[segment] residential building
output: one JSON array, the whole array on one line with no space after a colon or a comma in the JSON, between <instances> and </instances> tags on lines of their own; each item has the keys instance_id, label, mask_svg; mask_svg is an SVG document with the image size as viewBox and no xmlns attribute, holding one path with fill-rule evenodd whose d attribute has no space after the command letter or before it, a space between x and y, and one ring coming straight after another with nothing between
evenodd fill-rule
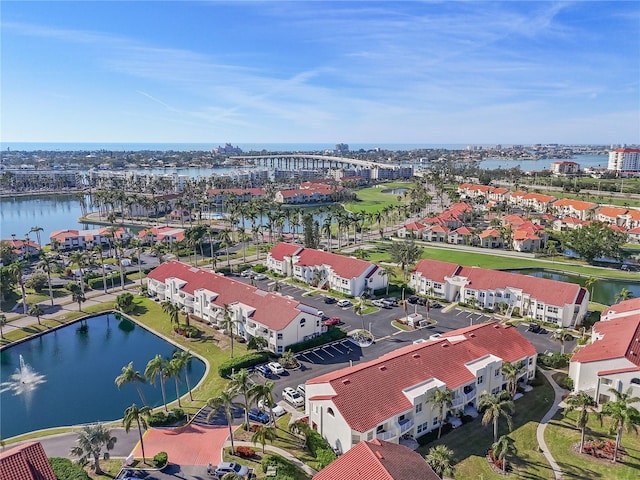
<instances>
[{"instance_id":1,"label":"residential building","mask_svg":"<svg viewBox=\"0 0 640 480\"><path fill-rule=\"evenodd\" d=\"M361 441L347 452L339 457L313 477L314 480L362 480L363 478L385 480L441 480L421 455L413 450L405 446L380 440L376 438L371 441Z\"/></svg>"},{"instance_id":2,"label":"residential building","mask_svg":"<svg viewBox=\"0 0 640 480\"><path fill-rule=\"evenodd\" d=\"M627 214L628 208L619 207L603 206L596 210L595 220L606 223L610 225L617 225L624 226L625 220L623 217Z\"/></svg>"},{"instance_id":3,"label":"residential building","mask_svg":"<svg viewBox=\"0 0 640 480\"><path fill-rule=\"evenodd\" d=\"M565 217L554 220L552 224L552 229L555 231L565 231L574 230L590 223L590 221L583 220L573 217Z\"/></svg>"},{"instance_id":4,"label":"residential building","mask_svg":"<svg viewBox=\"0 0 640 480\"><path fill-rule=\"evenodd\" d=\"M305 406L311 427L319 432L336 451L345 453L362 441L380 440L397 443L403 435L418 437L439 427L439 409L429 401L430 395L438 389L447 388L453 392L453 403L449 414L474 413L482 393L496 393L505 388L506 380L500 370L505 362L522 362L517 380L525 382L534 377L537 357L536 349L515 328L491 322L449 332L438 339L405 346L373 360L328 373L307 381Z\"/></svg>"},{"instance_id":5,"label":"residential building","mask_svg":"<svg viewBox=\"0 0 640 480\"><path fill-rule=\"evenodd\" d=\"M596 209L598 205L594 203L576 200L566 198L568 199L559 199L554 202L551 207L552 211L557 215L563 217L567 216L576 218L583 221L589 220L593 218Z\"/></svg>"},{"instance_id":6,"label":"residential building","mask_svg":"<svg viewBox=\"0 0 640 480\"><path fill-rule=\"evenodd\" d=\"M105 246L110 245L113 240L128 240L129 234L121 227L113 229L110 227L102 227L102 228L86 230L77 230L69 229L52 232L50 236L52 247L58 250L64 250L80 248L83 249L90 249L97 245Z\"/></svg>"},{"instance_id":7,"label":"residential building","mask_svg":"<svg viewBox=\"0 0 640 480\"><path fill-rule=\"evenodd\" d=\"M501 232L494 228L490 228L485 230L479 234L480 244L481 248L502 248L504 245L504 240Z\"/></svg>"},{"instance_id":8,"label":"residential building","mask_svg":"<svg viewBox=\"0 0 640 480\"><path fill-rule=\"evenodd\" d=\"M448 236L450 232L450 228L444 225L434 225L425 229L423 233L423 239L426 241L433 242L444 243L448 241Z\"/></svg>"},{"instance_id":9,"label":"residential building","mask_svg":"<svg viewBox=\"0 0 640 480\"><path fill-rule=\"evenodd\" d=\"M424 230L428 227L422 223L416 222L405 224L405 225L399 229L398 229L396 233L399 238L422 238Z\"/></svg>"},{"instance_id":10,"label":"residential building","mask_svg":"<svg viewBox=\"0 0 640 480\"><path fill-rule=\"evenodd\" d=\"M608 166L607 169L619 172L640 172L640 149L636 148L619 148L609 152Z\"/></svg>"},{"instance_id":11,"label":"residential building","mask_svg":"<svg viewBox=\"0 0 640 480\"><path fill-rule=\"evenodd\" d=\"M185 229L165 226L155 227L141 230L138 234L138 239L147 244L154 244L158 242L169 244L176 242L183 241Z\"/></svg>"},{"instance_id":12,"label":"residential building","mask_svg":"<svg viewBox=\"0 0 640 480\"><path fill-rule=\"evenodd\" d=\"M615 398L608 389L612 388L620 392L626 392L628 388L632 389L631 396L640 397L640 299L632 299L613 306L603 312L603 320L595 323L592 329L591 344L585 346L572 356L569 368L569 375L574 383L574 391L585 391L590 395L600 404ZM640 401L635 406L640 409Z\"/></svg>"},{"instance_id":13,"label":"residential building","mask_svg":"<svg viewBox=\"0 0 640 480\"><path fill-rule=\"evenodd\" d=\"M28 442L4 451L0 455L0 477L4 480L58 480L49 462L46 454L40 442Z\"/></svg>"},{"instance_id":14,"label":"residential building","mask_svg":"<svg viewBox=\"0 0 640 480\"><path fill-rule=\"evenodd\" d=\"M551 172L555 175L574 175L580 173L580 166L578 163L571 161L556 161L551 164Z\"/></svg>"},{"instance_id":15,"label":"residential building","mask_svg":"<svg viewBox=\"0 0 640 480\"><path fill-rule=\"evenodd\" d=\"M386 288L388 280L388 276L384 270L373 263L368 261L281 242L270 251L267 256L266 265L270 270L283 275L292 277L318 288L326 287L344 294L357 297L365 293L369 293Z\"/></svg>"},{"instance_id":16,"label":"residential building","mask_svg":"<svg viewBox=\"0 0 640 480\"><path fill-rule=\"evenodd\" d=\"M272 353L282 354L288 346L317 336L326 331L318 310L288 297L237 281L210 271L190 266L181 262L173 261L161 264L148 275L148 289L149 295L162 301L168 300L180 306L183 312L194 315L212 324L222 325L226 307L234 322L234 332L249 341L252 337L263 337L267 342L267 347Z\"/></svg>"},{"instance_id":17,"label":"residential building","mask_svg":"<svg viewBox=\"0 0 640 480\"><path fill-rule=\"evenodd\" d=\"M589 294L586 289L576 284L512 273L475 267L463 267L456 264L434 260L419 260L408 284L418 293L425 295L434 295L451 302L457 301L475 305L479 307L504 311L508 317L515 311L521 315L556 324L559 328L579 325L587 314Z\"/></svg>"},{"instance_id":18,"label":"residential building","mask_svg":"<svg viewBox=\"0 0 640 480\"><path fill-rule=\"evenodd\" d=\"M215 204L221 205L227 202L231 198L233 198L239 202L247 202L251 200L265 197L266 191L261 188L226 188L224 189L211 189L207 191L208 201Z\"/></svg>"},{"instance_id":19,"label":"residential building","mask_svg":"<svg viewBox=\"0 0 640 480\"><path fill-rule=\"evenodd\" d=\"M37 243L27 239L23 240L13 238L11 239L6 239L0 240L0 243L4 243L10 245L13 249L14 253L17 255L18 259L23 259L28 258L39 255L41 251L41 247Z\"/></svg>"},{"instance_id":20,"label":"residential building","mask_svg":"<svg viewBox=\"0 0 640 480\"><path fill-rule=\"evenodd\" d=\"M467 227L463 226L456 229L447 233L447 242L452 244L463 245L471 245L473 241L473 231Z\"/></svg>"}]
</instances>

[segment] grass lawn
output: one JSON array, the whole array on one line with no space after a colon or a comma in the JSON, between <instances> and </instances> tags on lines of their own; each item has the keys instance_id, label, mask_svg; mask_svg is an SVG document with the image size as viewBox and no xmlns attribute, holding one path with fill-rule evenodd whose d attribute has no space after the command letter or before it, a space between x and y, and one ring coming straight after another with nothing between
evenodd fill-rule
<instances>
[{"instance_id":1,"label":"grass lawn","mask_svg":"<svg viewBox=\"0 0 640 480\"><path fill-rule=\"evenodd\" d=\"M265 473L263 472L261 462L264 455L271 453L267 450L265 454L262 453L262 446L258 443L254 449L256 450L256 456L252 459L240 458L236 456L232 456L230 453L230 449L225 449L222 457L223 461L237 462L249 468L253 468L255 477L251 477L259 479L267 478ZM303 471L296 467L296 473L295 480L310 480L311 477L309 476Z\"/></svg>"},{"instance_id":2,"label":"grass lawn","mask_svg":"<svg viewBox=\"0 0 640 480\"><path fill-rule=\"evenodd\" d=\"M554 396L552 387L541 374L537 374L543 384L535 387L532 391L516 401L516 412L513 418L514 429L509 435L515 440L518 453L517 457L509 460L514 469L515 478L548 479L554 478L553 474L542 453L537 451L536 429L539 421L551 406ZM458 461L455 474L455 479L500 479L504 476L494 473L486 461L484 455L493 442L493 432L491 424L482 427L480 416L471 422L445 435L440 439L419 448L418 452L422 455L426 454L430 448L438 444L443 444L454 451L455 457ZM507 425L503 418L499 420L499 435L508 433Z\"/></svg>"},{"instance_id":3,"label":"grass lawn","mask_svg":"<svg viewBox=\"0 0 640 480\"><path fill-rule=\"evenodd\" d=\"M382 211L387 205L395 206L399 204L396 195L389 193L383 193L384 191L391 190L395 188L412 188L412 183L393 182L374 187L362 189L355 192L358 201L344 204L345 210L352 212L364 211L368 213Z\"/></svg>"},{"instance_id":4,"label":"grass lawn","mask_svg":"<svg viewBox=\"0 0 640 480\"><path fill-rule=\"evenodd\" d=\"M622 462L613 463L606 460L596 459L587 455L582 455L572 449L572 445L579 443L580 439L580 430L575 427L576 412L571 412L566 419L560 412L550 422L545 432L545 438L551 452L563 471L565 479L576 479L625 480L637 479L640 475L640 439L637 435L625 431L622 436L622 446L628 451ZM608 419L604 419L603 427L593 414L590 414L590 420L585 439L598 439L615 441L615 435L608 435Z\"/></svg>"}]
</instances>

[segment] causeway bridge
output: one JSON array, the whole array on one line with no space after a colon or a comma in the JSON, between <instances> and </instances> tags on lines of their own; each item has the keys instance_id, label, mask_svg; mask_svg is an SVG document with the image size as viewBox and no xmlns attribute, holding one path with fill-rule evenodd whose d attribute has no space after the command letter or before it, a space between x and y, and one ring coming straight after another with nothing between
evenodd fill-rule
<instances>
[{"instance_id":1,"label":"causeway bridge","mask_svg":"<svg viewBox=\"0 0 640 480\"><path fill-rule=\"evenodd\" d=\"M250 161L257 165L264 165L265 167L280 168L284 168L288 170L301 169L323 169L342 168L352 166L357 166L365 168L397 168L400 166L385 163L341 157L298 153L292 154L280 154L258 155L235 156L227 157L232 160Z\"/></svg>"}]
</instances>

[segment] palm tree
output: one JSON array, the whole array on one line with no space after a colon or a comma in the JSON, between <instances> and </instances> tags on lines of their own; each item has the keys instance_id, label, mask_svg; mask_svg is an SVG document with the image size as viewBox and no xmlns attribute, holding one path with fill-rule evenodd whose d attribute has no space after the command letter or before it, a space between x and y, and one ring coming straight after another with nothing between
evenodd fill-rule
<instances>
[{"instance_id":1,"label":"palm tree","mask_svg":"<svg viewBox=\"0 0 640 480\"><path fill-rule=\"evenodd\" d=\"M273 442L278 436L275 428L271 426L261 425L256 430L251 439L254 444L261 443L262 447L262 453L265 454L265 446L267 441Z\"/></svg>"},{"instance_id":2,"label":"palm tree","mask_svg":"<svg viewBox=\"0 0 640 480\"><path fill-rule=\"evenodd\" d=\"M126 383L133 383L137 390L143 405L146 404L144 397L140 388L140 384L146 382L142 374L134 369L133 362L131 362L122 368L122 374L115 378L115 383L119 389L123 385Z\"/></svg>"},{"instance_id":3,"label":"palm tree","mask_svg":"<svg viewBox=\"0 0 640 480\"><path fill-rule=\"evenodd\" d=\"M173 378L175 385L176 396L178 403L178 405L181 409L181 398L179 388L180 378L181 364L174 359L172 359L166 363L165 370L165 376L168 378Z\"/></svg>"},{"instance_id":4,"label":"palm tree","mask_svg":"<svg viewBox=\"0 0 640 480\"><path fill-rule=\"evenodd\" d=\"M362 313L363 315L363 311L365 308L365 300L364 296L361 296L356 303L355 303L353 307L354 313L358 315L361 319L362 326L362 330L365 330L364 319Z\"/></svg>"},{"instance_id":5,"label":"palm tree","mask_svg":"<svg viewBox=\"0 0 640 480\"><path fill-rule=\"evenodd\" d=\"M561 354L564 355L565 339L569 334L568 335L568 330L562 327L556 330L552 336L553 340L560 342L561 346Z\"/></svg>"},{"instance_id":6,"label":"palm tree","mask_svg":"<svg viewBox=\"0 0 640 480\"><path fill-rule=\"evenodd\" d=\"M506 466L507 462L506 459L508 455L513 455L517 452L514 440L506 435L502 435L497 441L492 444L492 449L494 457L502 462L502 472L506 474Z\"/></svg>"},{"instance_id":7,"label":"palm tree","mask_svg":"<svg viewBox=\"0 0 640 480\"><path fill-rule=\"evenodd\" d=\"M221 323L223 328L229 332L230 339L231 353L231 359L234 355L234 328L242 321L235 319L235 313L228 304L223 304L223 319Z\"/></svg>"},{"instance_id":8,"label":"palm tree","mask_svg":"<svg viewBox=\"0 0 640 480\"><path fill-rule=\"evenodd\" d=\"M42 308L39 304L33 304L29 309L28 313L32 316L36 316L38 321L38 324L41 325L40 317L45 313Z\"/></svg>"},{"instance_id":9,"label":"palm tree","mask_svg":"<svg viewBox=\"0 0 640 480\"><path fill-rule=\"evenodd\" d=\"M573 411L578 410L579 412L576 422L577 427L581 429L580 453L583 453L583 448L584 444L586 425L587 427L590 412L596 412L599 418L600 414L596 410L597 404L593 398L584 391L580 391L570 396L564 401L567 405L567 409L565 410L565 414Z\"/></svg>"},{"instance_id":10,"label":"palm tree","mask_svg":"<svg viewBox=\"0 0 640 480\"><path fill-rule=\"evenodd\" d=\"M229 436L231 444L231 454L235 456L235 450L233 432L232 424L233 418L233 413L232 409L236 406L234 402L233 403L234 393L228 390L224 390L216 397L209 398L207 401L207 406L213 410L207 415L207 423L217 414L217 410L221 408L223 409L228 425L229 431Z\"/></svg>"},{"instance_id":11,"label":"palm tree","mask_svg":"<svg viewBox=\"0 0 640 480\"><path fill-rule=\"evenodd\" d=\"M636 397L632 397L632 387L631 387L624 393L618 392L615 388L610 388L608 392L615 396L615 401L609 401L602 405L602 414L611 418L612 422L610 428L611 433L616 432L616 440L613 459L613 463L617 461L617 453L621 444L622 433L625 428L628 432L633 431L637 433L640 422L640 412L632 404L640 402L640 398Z\"/></svg>"},{"instance_id":12,"label":"palm tree","mask_svg":"<svg viewBox=\"0 0 640 480\"><path fill-rule=\"evenodd\" d=\"M596 277L588 277L585 282L584 286L590 294L590 299L593 300L593 296L594 288L592 288L598 280Z\"/></svg>"},{"instance_id":13,"label":"palm tree","mask_svg":"<svg viewBox=\"0 0 640 480\"><path fill-rule=\"evenodd\" d=\"M72 291L72 301L78 303L78 311L81 311L81 305L85 300L86 302L86 298L84 294L79 286L75 286L77 287Z\"/></svg>"},{"instance_id":14,"label":"palm tree","mask_svg":"<svg viewBox=\"0 0 640 480\"><path fill-rule=\"evenodd\" d=\"M455 460L453 451L444 445L437 445L437 446L430 448L428 452L425 456L425 460L438 476L441 478L445 476L452 477L454 474L454 468Z\"/></svg>"},{"instance_id":15,"label":"palm tree","mask_svg":"<svg viewBox=\"0 0 640 480\"><path fill-rule=\"evenodd\" d=\"M292 434L297 435L301 437L302 443L301 447L306 448L308 437L312 430L310 426L307 422L300 420L296 420L289 425L289 430Z\"/></svg>"},{"instance_id":16,"label":"palm tree","mask_svg":"<svg viewBox=\"0 0 640 480\"><path fill-rule=\"evenodd\" d=\"M179 324L180 309L179 305L175 304L169 300L164 300L161 304L163 312L169 316L170 323L171 325L175 324L177 327Z\"/></svg>"},{"instance_id":17,"label":"palm tree","mask_svg":"<svg viewBox=\"0 0 640 480\"><path fill-rule=\"evenodd\" d=\"M37 266L39 268L43 270L47 275L49 292L51 304L53 307L54 303L53 291L51 280L51 274L52 266L57 264L54 259L44 254L40 254L40 261Z\"/></svg>"},{"instance_id":18,"label":"palm tree","mask_svg":"<svg viewBox=\"0 0 640 480\"><path fill-rule=\"evenodd\" d=\"M40 233L45 230L43 228L38 226L35 226L31 228L28 233L32 233L32 232L36 233L37 242L40 248L42 248L41 238L41 234Z\"/></svg>"},{"instance_id":19,"label":"palm tree","mask_svg":"<svg viewBox=\"0 0 640 480\"><path fill-rule=\"evenodd\" d=\"M87 263L87 254L83 251L77 250L72 253L69 257L69 259L73 264L77 264L78 268L79 276L80 289L83 294L84 290L83 269Z\"/></svg>"},{"instance_id":20,"label":"palm tree","mask_svg":"<svg viewBox=\"0 0 640 480\"><path fill-rule=\"evenodd\" d=\"M616 303L617 303L631 299L633 297L633 293L628 289L627 288L623 288L620 292L616 294L614 299Z\"/></svg>"},{"instance_id":21,"label":"palm tree","mask_svg":"<svg viewBox=\"0 0 640 480\"><path fill-rule=\"evenodd\" d=\"M0 338L4 338L2 328L6 325L7 321L7 318L5 314L3 313L1 314L0 315Z\"/></svg>"},{"instance_id":22,"label":"palm tree","mask_svg":"<svg viewBox=\"0 0 640 480\"><path fill-rule=\"evenodd\" d=\"M134 403L126 409L124 413L123 424L126 433L130 431L131 424L135 421L138 428L141 447L143 458L143 463L147 464L145 454L142 431L143 427L146 431L148 427L147 420L153 410L148 406L144 406L140 408Z\"/></svg>"},{"instance_id":23,"label":"palm tree","mask_svg":"<svg viewBox=\"0 0 640 480\"><path fill-rule=\"evenodd\" d=\"M515 395L517 391L517 384L518 374L522 366L522 362L520 361L514 363L504 362L501 368L501 372L504 376L507 382L507 389L512 399Z\"/></svg>"},{"instance_id":24,"label":"palm tree","mask_svg":"<svg viewBox=\"0 0 640 480\"><path fill-rule=\"evenodd\" d=\"M8 266L9 274L15 278L21 289L22 299L23 312L26 316L28 309L26 299L26 292L24 283L23 278L23 269L27 266L27 262L23 260L19 260L12 263Z\"/></svg>"},{"instance_id":25,"label":"palm tree","mask_svg":"<svg viewBox=\"0 0 640 480\"><path fill-rule=\"evenodd\" d=\"M166 250L166 248L164 244L160 242L158 242L151 247L151 251L156 254L159 264L163 264L163 254Z\"/></svg>"},{"instance_id":26,"label":"palm tree","mask_svg":"<svg viewBox=\"0 0 640 480\"><path fill-rule=\"evenodd\" d=\"M492 422L493 426L494 442L497 442L498 438L498 422L500 415L506 419L510 432L512 429L512 422L511 415L515 410L515 406L507 391L502 391L497 394L490 394L486 392L481 395L478 407L481 411L484 411L482 419L482 424L485 425Z\"/></svg>"},{"instance_id":27,"label":"palm tree","mask_svg":"<svg viewBox=\"0 0 640 480\"><path fill-rule=\"evenodd\" d=\"M427 401L435 407L437 407L439 412L438 415L439 426L438 431L438 440L441 436L442 427L444 422L445 416L449 409L452 405L453 397L453 393L450 389L445 387L444 389L436 389L433 393L429 395Z\"/></svg>"},{"instance_id":28,"label":"palm tree","mask_svg":"<svg viewBox=\"0 0 640 480\"><path fill-rule=\"evenodd\" d=\"M173 353L172 361L175 361L179 368L184 370L185 378L189 394L190 400L193 401L193 397L188 374L188 370L189 364L193 356L189 351L180 350Z\"/></svg>"},{"instance_id":29,"label":"palm tree","mask_svg":"<svg viewBox=\"0 0 640 480\"><path fill-rule=\"evenodd\" d=\"M257 383L252 386L250 394L251 398L257 403L261 403L265 406L269 406L268 412L271 418L271 422L275 424L275 420L272 407L270 407L274 404L273 395L273 390L275 386L275 382L269 380L264 383Z\"/></svg>"},{"instance_id":30,"label":"palm tree","mask_svg":"<svg viewBox=\"0 0 640 480\"><path fill-rule=\"evenodd\" d=\"M83 464L87 462L92 456L94 461L94 470L97 476L104 473L100 467L99 461L102 448L104 447L108 450L113 449L117 440L103 424L96 424L84 426L80 432L76 441L77 445L70 450L71 455L79 457L78 463Z\"/></svg>"},{"instance_id":31,"label":"palm tree","mask_svg":"<svg viewBox=\"0 0 640 480\"><path fill-rule=\"evenodd\" d=\"M159 354L158 354L148 362L144 372L144 377L151 385L155 385L156 378L160 379L161 390L165 411L168 411L166 398L165 385L165 380L166 378L165 371L167 360Z\"/></svg>"},{"instance_id":32,"label":"palm tree","mask_svg":"<svg viewBox=\"0 0 640 480\"><path fill-rule=\"evenodd\" d=\"M240 405L244 408L245 414L245 430L249 431L249 421L248 412L251 407L251 387L253 385L247 370L244 368L232 375L227 387L233 392L242 396L243 401Z\"/></svg>"}]
</instances>

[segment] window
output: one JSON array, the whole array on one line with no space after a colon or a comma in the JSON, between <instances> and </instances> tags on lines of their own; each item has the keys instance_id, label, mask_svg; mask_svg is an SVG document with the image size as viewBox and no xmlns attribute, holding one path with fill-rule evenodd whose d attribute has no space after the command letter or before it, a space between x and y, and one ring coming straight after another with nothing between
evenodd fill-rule
<instances>
[{"instance_id":1,"label":"window","mask_svg":"<svg viewBox=\"0 0 640 480\"><path fill-rule=\"evenodd\" d=\"M485 292L480 292L480 298L484 298L485 296Z\"/></svg>"},{"instance_id":2,"label":"window","mask_svg":"<svg viewBox=\"0 0 640 480\"><path fill-rule=\"evenodd\" d=\"M435 416L432 423L434 426L438 424L438 418L436 417Z\"/></svg>"},{"instance_id":3,"label":"window","mask_svg":"<svg viewBox=\"0 0 640 480\"><path fill-rule=\"evenodd\" d=\"M306 323L306 319L304 318L303 317L300 321L300 327L304 327Z\"/></svg>"},{"instance_id":4,"label":"window","mask_svg":"<svg viewBox=\"0 0 640 480\"><path fill-rule=\"evenodd\" d=\"M530 357L528 360L528 364L529 366L533 364L533 357Z\"/></svg>"},{"instance_id":5,"label":"window","mask_svg":"<svg viewBox=\"0 0 640 480\"><path fill-rule=\"evenodd\" d=\"M556 313L558 312L558 308L557 307L549 306L548 305L547 310L550 313Z\"/></svg>"},{"instance_id":6,"label":"window","mask_svg":"<svg viewBox=\"0 0 640 480\"><path fill-rule=\"evenodd\" d=\"M537 310L543 310L544 308L544 304L542 304L538 303L537 306Z\"/></svg>"},{"instance_id":7,"label":"window","mask_svg":"<svg viewBox=\"0 0 640 480\"><path fill-rule=\"evenodd\" d=\"M500 387L495 387L497 388L492 389L491 393L495 395L496 394L500 391Z\"/></svg>"},{"instance_id":8,"label":"window","mask_svg":"<svg viewBox=\"0 0 640 480\"><path fill-rule=\"evenodd\" d=\"M477 384L479 385L483 383L483 377L484 376L480 375L477 380Z\"/></svg>"},{"instance_id":9,"label":"window","mask_svg":"<svg viewBox=\"0 0 640 480\"><path fill-rule=\"evenodd\" d=\"M640 384L640 379L638 378L632 378L630 382L632 384Z\"/></svg>"},{"instance_id":10,"label":"window","mask_svg":"<svg viewBox=\"0 0 640 480\"><path fill-rule=\"evenodd\" d=\"M283 338L283 334L282 333L278 333L277 335L277 339L280 340L284 339Z\"/></svg>"},{"instance_id":11,"label":"window","mask_svg":"<svg viewBox=\"0 0 640 480\"><path fill-rule=\"evenodd\" d=\"M421 433L422 431L422 425L418 425L417 428L417 433Z\"/></svg>"},{"instance_id":12,"label":"window","mask_svg":"<svg viewBox=\"0 0 640 480\"><path fill-rule=\"evenodd\" d=\"M422 403L420 403L415 406L415 412L416 414L421 412L422 410Z\"/></svg>"},{"instance_id":13,"label":"window","mask_svg":"<svg viewBox=\"0 0 640 480\"><path fill-rule=\"evenodd\" d=\"M607 378L603 378L602 380L602 384L607 385L607 386L612 384L612 380Z\"/></svg>"},{"instance_id":14,"label":"window","mask_svg":"<svg viewBox=\"0 0 640 480\"><path fill-rule=\"evenodd\" d=\"M327 410L327 414L333 417L335 416L333 409L330 407L328 407Z\"/></svg>"},{"instance_id":15,"label":"window","mask_svg":"<svg viewBox=\"0 0 640 480\"><path fill-rule=\"evenodd\" d=\"M494 376L497 377L501 374L501 373L500 369L496 369L494 372Z\"/></svg>"},{"instance_id":16,"label":"window","mask_svg":"<svg viewBox=\"0 0 640 480\"><path fill-rule=\"evenodd\" d=\"M509 299L511 297L510 293L506 293L505 296L505 298Z\"/></svg>"},{"instance_id":17,"label":"window","mask_svg":"<svg viewBox=\"0 0 640 480\"><path fill-rule=\"evenodd\" d=\"M384 425L378 425L376 429L376 433L382 433L384 430Z\"/></svg>"},{"instance_id":18,"label":"window","mask_svg":"<svg viewBox=\"0 0 640 480\"><path fill-rule=\"evenodd\" d=\"M283 353L283 346L278 346L277 348L277 352L279 353Z\"/></svg>"},{"instance_id":19,"label":"window","mask_svg":"<svg viewBox=\"0 0 640 480\"><path fill-rule=\"evenodd\" d=\"M320 327L320 320L317 320L316 323L316 327Z\"/></svg>"},{"instance_id":20,"label":"window","mask_svg":"<svg viewBox=\"0 0 640 480\"><path fill-rule=\"evenodd\" d=\"M373 439L374 432L372 431L371 431L367 433L367 440L370 441Z\"/></svg>"}]
</instances>

